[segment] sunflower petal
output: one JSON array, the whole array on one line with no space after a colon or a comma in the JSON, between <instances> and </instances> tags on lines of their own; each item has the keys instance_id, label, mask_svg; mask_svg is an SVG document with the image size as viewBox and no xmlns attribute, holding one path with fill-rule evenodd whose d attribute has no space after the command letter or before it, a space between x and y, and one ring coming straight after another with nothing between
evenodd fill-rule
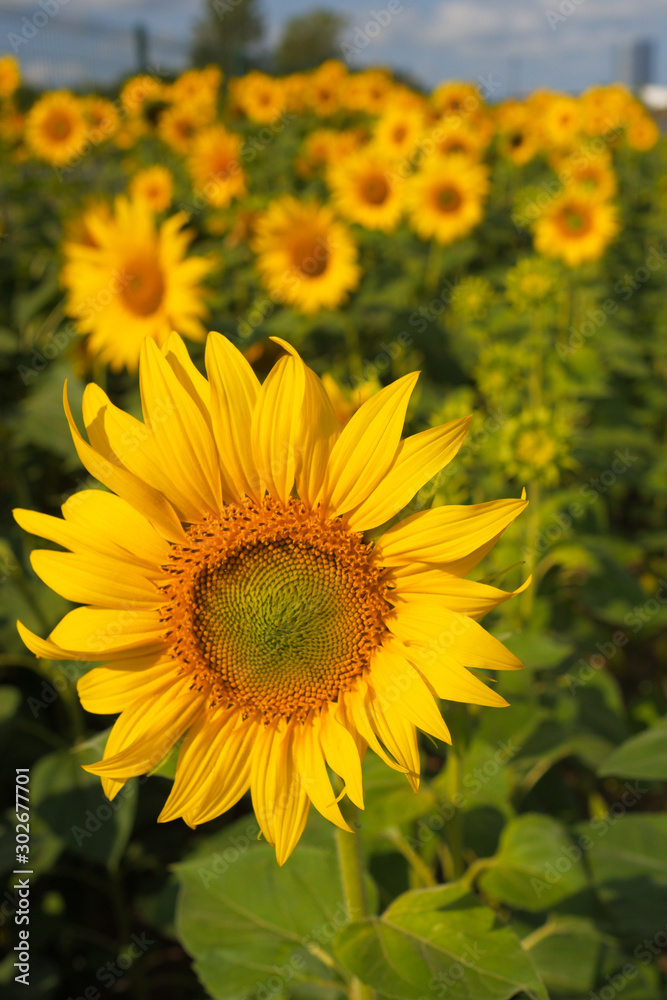
<instances>
[{"instance_id":1,"label":"sunflower petal","mask_svg":"<svg viewBox=\"0 0 667 1000\"><path fill-rule=\"evenodd\" d=\"M442 564L463 558L495 537L509 525L528 504L525 500L507 499L472 505L443 506L413 515L385 533L376 546L379 560L386 566L401 565L408 562L415 563Z\"/></svg>"},{"instance_id":2,"label":"sunflower petal","mask_svg":"<svg viewBox=\"0 0 667 1000\"><path fill-rule=\"evenodd\" d=\"M393 463L380 483L364 501L347 515L346 522L351 531L363 531L383 524L401 510L427 482L451 461L461 446L469 430L471 417L466 417L441 426L427 429L400 442Z\"/></svg>"},{"instance_id":3,"label":"sunflower petal","mask_svg":"<svg viewBox=\"0 0 667 1000\"><path fill-rule=\"evenodd\" d=\"M341 829L352 832L341 813L328 775L320 737L321 726L319 717L315 715L301 725L295 726L294 737L294 753L299 776L303 787L312 803L323 816Z\"/></svg>"},{"instance_id":4,"label":"sunflower petal","mask_svg":"<svg viewBox=\"0 0 667 1000\"><path fill-rule=\"evenodd\" d=\"M220 460L227 480L240 496L258 497L257 473L252 459L251 434L252 416L260 389L260 385L250 365L240 352L224 337L213 331L208 337L206 345L206 366L211 388L211 409L215 438Z\"/></svg>"},{"instance_id":5,"label":"sunflower petal","mask_svg":"<svg viewBox=\"0 0 667 1000\"><path fill-rule=\"evenodd\" d=\"M270 495L278 497L283 503L287 503L294 485L299 441L299 421L305 386L304 366L291 357L282 357L276 363L262 385L252 419L252 447L259 477L260 496L267 490Z\"/></svg>"},{"instance_id":6,"label":"sunflower petal","mask_svg":"<svg viewBox=\"0 0 667 1000\"><path fill-rule=\"evenodd\" d=\"M450 744L451 736L431 693L418 673L397 647L386 645L377 652L368 681L377 696L380 711L386 706L391 707L420 729Z\"/></svg>"},{"instance_id":7,"label":"sunflower petal","mask_svg":"<svg viewBox=\"0 0 667 1000\"><path fill-rule=\"evenodd\" d=\"M362 503L382 480L394 461L400 441L409 399L419 374L413 373L399 379L363 403L343 429L331 452L320 500L335 515L343 514Z\"/></svg>"}]
</instances>

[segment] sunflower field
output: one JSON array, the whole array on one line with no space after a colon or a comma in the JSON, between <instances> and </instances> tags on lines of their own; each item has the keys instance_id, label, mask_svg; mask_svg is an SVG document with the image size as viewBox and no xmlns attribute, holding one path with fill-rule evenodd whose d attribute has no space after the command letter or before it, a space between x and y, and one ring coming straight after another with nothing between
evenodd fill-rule
<instances>
[{"instance_id":1,"label":"sunflower field","mask_svg":"<svg viewBox=\"0 0 667 1000\"><path fill-rule=\"evenodd\" d=\"M620 84L593 88L578 96L544 91L495 104L473 83L446 82L424 95L379 69L352 72L336 61L281 79L256 71L228 81L213 65L172 79L140 74L107 96L28 91L13 57L0 58L0 326L2 535L0 545L3 788L0 982L3 998L213 1000L659 1000L667 995L667 524L667 142L643 104Z\"/></svg>"}]
</instances>

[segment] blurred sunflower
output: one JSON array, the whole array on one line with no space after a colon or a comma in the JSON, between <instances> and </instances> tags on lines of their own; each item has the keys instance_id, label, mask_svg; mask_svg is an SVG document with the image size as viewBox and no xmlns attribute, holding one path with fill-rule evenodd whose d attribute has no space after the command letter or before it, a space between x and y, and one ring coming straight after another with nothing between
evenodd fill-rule
<instances>
[{"instance_id":1,"label":"blurred sunflower","mask_svg":"<svg viewBox=\"0 0 667 1000\"><path fill-rule=\"evenodd\" d=\"M600 202L586 193L576 189L571 191L566 189L544 208L534 225L534 239L535 249L546 256L563 259L570 267L575 267L585 262L598 260L620 229L615 206L606 202Z\"/></svg>"},{"instance_id":2,"label":"blurred sunflower","mask_svg":"<svg viewBox=\"0 0 667 1000\"><path fill-rule=\"evenodd\" d=\"M518 669L520 662L474 620L513 595L464 578L525 506L523 499L424 510L400 522L372 545L362 533L387 521L456 454L467 433L469 417L401 439L405 413L417 374L406 375L365 402L341 431L321 382L289 346L261 386L245 358L224 338L211 333L206 350L207 381L193 365L179 336L172 334L162 352L150 339L143 347L140 376L145 424L115 407L97 385L85 388L84 417L90 444L81 435L66 407L80 461L112 492L86 490L63 504L64 519L17 509L19 525L72 551L36 550L30 558L39 577L67 599L85 605L68 613L45 641L19 625L24 641L36 655L50 658L112 661L82 676L78 688L85 709L102 714L122 713L110 733L102 760L85 768L101 776L105 793L112 799L130 777L151 771L183 735L174 782L160 821L182 817L191 827L225 813L250 789L257 819L280 864L286 862L305 826L311 803L330 821L347 831L326 767L341 776L349 800L363 808L361 762L368 747L418 788L420 768L417 729L451 742L435 697L498 707L507 703L468 669Z\"/></svg>"},{"instance_id":3,"label":"blurred sunflower","mask_svg":"<svg viewBox=\"0 0 667 1000\"><path fill-rule=\"evenodd\" d=\"M311 314L323 308L334 308L346 300L348 292L356 288L361 274L357 261L357 247L345 225L336 219L331 209L312 202L301 203L291 196L287 195L275 200L257 221L253 248L257 255L257 266L265 285L274 297L296 307L306 314Z\"/></svg>"},{"instance_id":4,"label":"blurred sunflower","mask_svg":"<svg viewBox=\"0 0 667 1000\"><path fill-rule=\"evenodd\" d=\"M186 156L191 152L193 140L199 130L210 121L208 115L203 115L200 109L194 105L184 104L167 108L160 117L158 124L158 134L164 143L176 152Z\"/></svg>"},{"instance_id":5,"label":"blurred sunflower","mask_svg":"<svg viewBox=\"0 0 667 1000\"><path fill-rule=\"evenodd\" d=\"M581 129L583 120L580 102L575 98L566 95L554 94L550 100L545 101L539 120L539 127L543 134L547 148L552 147L562 148L572 144Z\"/></svg>"},{"instance_id":6,"label":"blurred sunflower","mask_svg":"<svg viewBox=\"0 0 667 1000\"><path fill-rule=\"evenodd\" d=\"M589 197L604 201L612 197L617 191L617 180L610 155L606 150L596 153L584 147L564 157L558 157L555 161L559 177L569 185L581 187Z\"/></svg>"},{"instance_id":7,"label":"blurred sunflower","mask_svg":"<svg viewBox=\"0 0 667 1000\"><path fill-rule=\"evenodd\" d=\"M501 430L498 457L507 474L522 483L531 480L536 480L548 487L556 486L560 481L563 471L576 468L576 463L572 456L572 443L576 437L575 413L567 414L562 406L553 412L544 407L522 413L507 420Z\"/></svg>"},{"instance_id":8,"label":"blurred sunflower","mask_svg":"<svg viewBox=\"0 0 667 1000\"><path fill-rule=\"evenodd\" d=\"M506 273L506 292L509 302L516 308L523 311L532 310L550 301L555 301L557 296L559 284L559 273L557 267L551 261L538 257L529 257L522 260Z\"/></svg>"},{"instance_id":9,"label":"blurred sunflower","mask_svg":"<svg viewBox=\"0 0 667 1000\"><path fill-rule=\"evenodd\" d=\"M388 233L395 229L401 217L404 205L404 184L396 181L391 172L391 165L379 151L364 149L334 164L329 171L328 178L334 204L338 211L348 219L358 223L369 229L378 229Z\"/></svg>"},{"instance_id":10,"label":"blurred sunflower","mask_svg":"<svg viewBox=\"0 0 667 1000\"><path fill-rule=\"evenodd\" d=\"M375 115L380 115L387 109L389 98L393 88L393 82L390 76L386 71L378 69L372 69L348 75L341 83L342 95L341 100L345 107L350 110Z\"/></svg>"},{"instance_id":11,"label":"blurred sunflower","mask_svg":"<svg viewBox=\"0 0 667 1000\"><path fill-rule=\"evenodd\" d=\"M379 152L387 158L393 160L410 155L418 145L424 129L424 114L420 109L410 108L396 108L392 107L383 113L378 119L373 129L373 142Z\"/></svg>"},{"instance_id":12,"label":"blurred sunflower","mask_svg":"<svg viewBox=\"0 0 667 1000\"><path fill-rule=\"evenodd\" d=\"M11 55L5 55L0 58L0 98L6 98L11 97L18 88L21 81L20 67L17 59Z\"/></svg>"},{"instance_id":13,"label":"blurred sunflower","mask_svg":"<svg viewBox=\"0 0 667 1000\"><path fill-rule=\"evenodd\" d=\"M84 111L89 130L88 134L91 140L97 144L102 142L116 133L120 125L120 118L114 103L104 98L92 96L84 101Z\"/></svg>"},{"instance_id":14,"label":"blurred sunflower","mask_svg":"<svg viewBox=\"0 0 667 1000\"><path fill-rule=\"evenodd\" d=\"M494 289L490 282L483 276L468 276L459 282L452 296L452 311L463 320L478 320L485 317L494 300Z\"/></svg>"},{"instance_id":15,"label":"blurred sunflower","mask_svg":"<svg viewBox=\"0 0 667 1000\"><path fill-rule=\"evenodd\" d=\"M642 152L648 151L657 143L660 136L660 131L655 120L645 113L641 113L636 115L633 115L627 126L625 134L625 139L628 146L633 149Z\"/></svg>"},{"instance_id":16,"label":"blurred sunflower","mask_svg":"<svg viewBox=\"0 0 667 1000\"><path fill-rule=\"evenodd\" d=\"M213 125L200 132L193 141L187 164L193 185L197 191L204 195L210 204L218 208L226 207L234 198L243 196L246 191L245 175L240 163L243 141L240 135L230 132L222 125Z\"/></svg>"},{"instance_id":17,"label":"blurred sunflower","mask_svg":"<svg viewBox=\"0 0 667 1000\"><path fill-rule=\"evenodd\" d=\"M500 154L518 166L522 166L531 160L536 154L540 148L535 119L527 105L513 101L500 104L497 110L498 142Z\"/></svg>"},{"instance_id":18,"label":"blurred sunflower","mask_svg":"<svg viewBox=\"0 0 667 1000\"><path fill-rule=\"evenodd\" d=\"M62 165L80 154L85 145L87 129L83 103L67 90L49 92L37 100L26 117L25 138L28 145L34 155L55 166Z\"/></svg>"},{"instance_id":19,"label":"blurred sunflower","mask_svg":"<svg viewBox=\"0 0 667 1000\"><path fill-rule=\"evenodd\" d=\"M129 186L129 192L133 198L141 198L149 205L152 210L159 213L166 210L171 203L173 195L173 175L166 167L158 164L141 170L134 175Z\"/></svg>"},{"instance_id":20,"label":"blurred sunflower","mask_svg":"<svg viewBox=\"0 0 667 1000\"><path fill-rule=\"evenodd\" d=\"M155 77L148 74L141 74L128 79L125 83L120 94L120 99L122 106L126 113L132 116L142 116L149 105L163 101L165 94L165 85Z\"/></svg>"},{"instance_id":21,"label":"blurred sunflower","mask_svg":"<svg viewBox=\"0 0 667 1000\"><path fill-rule=\"evenodd\" d=\"M67 290L66 311L76 319L80 333L89 334L88 349L116 372L124 368L136 372L142 342L148 336L161 344L175 326L193 340L204 340L201 318L207 314L201 280L211 271L212 263L201 257L184 257L193 233L183 229L188 216L181 212L169 218L157 228L153 213L145 201L118 197L113 215L93 209L86 215L85 228L90 237L82 242L66 242L63 247L65 260L60 278Z\"/></svg>"},{"instance_id":22,"label":"blurred sunflower","mask_svg":"<svg viewBox=\"0 0 667 1000\"><path fill-rule=\"evenodd\" d=\"M408 187L408 201L411 209L410 218L411 225L421 238L427 240L433 238L441 244L449 243L468 234L483 218L483 198L489 189L488 168L479 164L473 164L465 157L453 156L448 159L436 162L430 161L411 178Z\"/></svg>"},{"instance_id":23,"label":"blurred sunflower","mask_svg":"<svg viewBox=\"0 0 667 1000\"><path fill-rule=\"evenodd\" d=\"M281 115L285 107L285 89L281 81L258 71L253 71L233 81L232 97L235 102L250 120L257 123L267 124L273 121Z\"/></svg>"}]
</instances>

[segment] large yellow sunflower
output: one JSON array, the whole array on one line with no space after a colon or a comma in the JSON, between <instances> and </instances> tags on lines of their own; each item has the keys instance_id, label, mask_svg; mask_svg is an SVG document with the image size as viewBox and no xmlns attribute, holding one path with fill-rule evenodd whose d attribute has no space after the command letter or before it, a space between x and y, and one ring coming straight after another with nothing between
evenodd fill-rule
<instances>
[{"instance_id":1,"label":"large yellow sunflower","mask_svg":"<svg viewBox=\"0 0 667 1000\"><path fill-rule=\"evenodd\" d=\"M357 248L345 225L336 220L332 211L313 202L301 203L291 196L287 195L275 200L257 221L253 248L258 255L257 266L266 286L273 297L296 307L306 314L311 314L322 308L334 308L346 299L348 292L357 287L361 273L357 263Z\"/></svg>"},{"instance_id":2,"label":"large yellow sunflower","mask_svg":"<svg viewBox=\"0 0 667 1000\"><path fill-rule=\"evenodd\" d=\"M605 201L600 201L580 189L566 190L550 202L534 224L534 244L537 251L549 257L560 258L572 268L585 262L598 260L620 229L615 206Z\"/></svg>"},{"instance_id":3,"label":"large yellow sunflower","mask_svg":"<svg viewBox=\"0 0 667 1000\"><path fill-rule=\"evenodd\" d=\"M240 135L230 132L222 125L212 125L199 133L192 144L192 151L188 161L188 167L194 188L205 196L208 202L218 208L225 208L234 198L243 196L246 190L245 175L240 162L243 141Z\"/></svg>"},{"instance_id":4,"label":"large yellow sunflower","mask_svg":"<svg viewBox=\"0 0 667 1000\"><path fill-rule=\"evenodd\" d=\"M85 240L64 243L65 264L60 277L67 290L66 311L76 319L80 333L89 334L88 349L115 370L136 370L142 341L148 336L161 343L176 325L192 340L203 340L205 332L200 321L207 313L201 281L213 265L203 257L185 257L192 233L183 229L188 215L179 212L156 227L154 215L146 200L120 197L116 200L114 214L91 209L84 218Z\"/></svg>"},{"instance_id":5,"label":"large yellow sunflower","mask_svg":"<svg viewBox=\"0 0 667 1000\"><path fill-rule=\"evenodd\" d=\"M55 166L62 165L81 154L85 147L87 130L84 107L83 103L67 90L48 92L35 103L26 117L25 138L27 143L34 155Z\"/></svg>"},{"instance_id":6,"label":"large yellow sunflower","mask_svg":"<svg viewBox=\"0 0 667 1000\"><path fill-rule=\"evenodd\" d=\"M378 229L388 233L395 229L403 212L404 202L404 185L392 177L391 164L381 152L370 149L363 149L331 166L328 176L335 206L341 214L350 220L359 223L369 229Z\"/></svg>"},{"instance_id":7,"label":"large yellow sunflower","mask_svg":"<svg viewBox=\"0 0 667 1000\"><path fill-rule=\"evenodd\" d=\"M468 234L483 218L483 198L489 188L488 170L484 165L471 163L467 157L453 155L447 159L429 160L409 181L408 198L411 209L410 220L412 226L422 239L434 239L443 245L449 243Z\"/></svg>"},{"instance_id":8,"label":"large yellow sunflower","mask_svg":"<svg viewBox=\"0 0 667 1000\"><path fill-rule=\"evenodd\" d=\"M363 808L361 762L368 747L417 787L420 770L417 728L450 742L436 698L487 705L507 704L467 668L508 669L521 664L475 620L513 595L464 578L525 506L523 499L424 510L404 519L372 545L362 533L389 521L458 450L467 432L469 417L401 439L405 413L417 374L404 376L365 402L341 430L322 383L289 345L261 386L244 357L223 336L210 334L206 351L207 381L192 364L180 338L173 333L161 351L150 339L144 344L140 373L144 424L114 406L98 386L87 386L83 407L89 442L82 437L65 403L75 444L82 464L112 492L82 491L63 504L64 519L19 509L15 515L22 527L71 551L33 551L32 566L46 584L81 606L67 614L45 641L19 625L25 643L39 657L111 661L81 678L78 692L87 711L121 714L110 733L102 760L86 769L101 776L106 795L114 797L128 778L151 771L182 736L174 785L159 819L182 817L191 827L220 815L250 790L258 823L283 864L304 830L311 802L327 819L347 830L326 766L340 776L350 800Z\"/></svg>"}]
</instances>

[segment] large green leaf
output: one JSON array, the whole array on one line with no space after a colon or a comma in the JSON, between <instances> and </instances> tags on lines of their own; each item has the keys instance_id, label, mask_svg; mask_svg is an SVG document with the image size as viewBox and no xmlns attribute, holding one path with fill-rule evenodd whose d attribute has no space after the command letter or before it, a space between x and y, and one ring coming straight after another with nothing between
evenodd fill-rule
<instances>
[{"instance_id":1,"label":"large green leaf","mask_svg":"<svg viewBox=\"0 0 667 1000\"><path fill-rule=\"evenodd\" d=\"M399 1000L419 1000L426 995L446 996L448 1000L506 1000L524 995L534 998L546 998L547 994L528 955L511 929L498 925L494 911L483 905L459 883L446 886L409 892L399 897L381 916L351 923L342 929L336 938L335 951L341 962L360 979L387 997Z\"/></svg>"},{"instance_id":2,"label":"large green leaf","mask_svg":"<svg viewBox=\"0 0 667 1000\"><path fill-rule=\"evenodd\" d=\"M570 838L562 825L551 817L539 814L524 814L511 821L505 828L501 837L499 850L479 879L480 886L488 895L518 909L537 911L549 909L566 898L587 888L586 874L581 863L583 852Z\"/></svg>"},{"instance_id":3,"label":"large green leaf","mask_svg":"<svg viewBox=\"0 0 667 1000\"><path fill-rule=\"evenodd\" d=\"M655 726L630 738L609 755L598 769L598 774L602 776L616 775L622 777L650 780L667 780L667 718L664 718Z\"/></svg>"},{"instance_id":4,"label":"large green leaf","mask_svg":"<svg viewBox=\"0 0 667 1000\"><path fill-rule=\"evenodd\" d=\"M195 960L195 970L214 1000L245 1000L249 997L284 997L298 983L324 983L333 988L343 989L344 974L331 954L333 937L348 919L333 849L300 844L284 867L277 866L274 849L245 833L224 838L218 838L220 848L210 855L199 855L175 867L181 888L176 921L178 936Z\"/></svg>"}]
</instances>

